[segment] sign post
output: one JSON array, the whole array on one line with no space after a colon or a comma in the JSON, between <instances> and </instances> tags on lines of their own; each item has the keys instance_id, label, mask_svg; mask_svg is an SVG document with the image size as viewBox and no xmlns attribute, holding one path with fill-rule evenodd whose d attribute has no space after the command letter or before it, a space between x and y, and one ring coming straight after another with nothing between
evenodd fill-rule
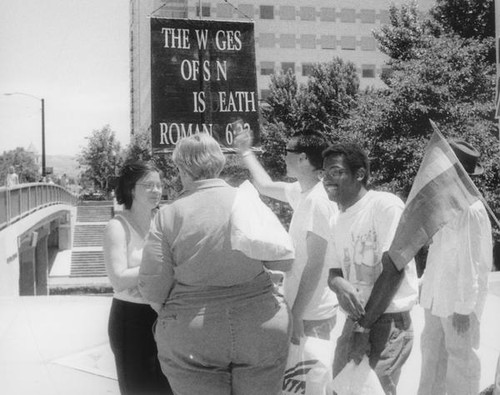
<instances>
[{"instance_id":1,"label":"sign post","mask_svg":"<svg viewBox=\"0 0 500 395\"><path fill-rule=\"evenodd\" d=\"M255 62L254 26L251 22L151 18L151 49L152 141L153 153L171 152L181 138L197 133L209 133L218 141L225 152L234 152L233 141L236 127L251 129L254 135L254 145L259 146L259 114Z\"/></svg>"}]
</instances>

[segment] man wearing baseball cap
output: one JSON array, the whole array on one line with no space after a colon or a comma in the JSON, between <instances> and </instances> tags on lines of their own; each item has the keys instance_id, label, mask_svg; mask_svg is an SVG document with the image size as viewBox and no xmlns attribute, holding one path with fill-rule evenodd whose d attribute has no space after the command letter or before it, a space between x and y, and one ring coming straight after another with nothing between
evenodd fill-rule
<instances>
[{"instance_id":1,"label":"man wearing baseball cap","mask_svg":"<svg viewBox=\"0 0 500 395\"><path fill-rule=\"evenodd\" d=\"M421 289L420 302L425 312L425 324L421 337L422 365L418 395L452 394L457 395L475 395L479 393L480 361L478 354L480 330L480 319L484 306L487 293L488 275L492 267L492 240L491 225L484 205L479 199L435 234L430 245ZM470 144L461 140L453 140L450 145L466 172L472 177L482 174L483 169L479 162L479 152Z\"/></svg>"}]
</instances>

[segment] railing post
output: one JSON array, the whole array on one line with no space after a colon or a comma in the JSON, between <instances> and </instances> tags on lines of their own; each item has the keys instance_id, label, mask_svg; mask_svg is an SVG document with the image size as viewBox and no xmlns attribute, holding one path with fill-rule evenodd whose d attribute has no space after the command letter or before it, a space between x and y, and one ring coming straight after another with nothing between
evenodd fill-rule
<instances>
[{"instance_id":1,"label":"railing post","mask_svg":"<svg viewBox=\"0 0 500 395\"><path fill-rule=\"evenodd\" d=\"M10 193L10 189L7 189L6 195L7 209L6 215L7 221L7 225L10 225L11 215L11 204L10 199L11 201Z\"/></svg>"}]
</instances>

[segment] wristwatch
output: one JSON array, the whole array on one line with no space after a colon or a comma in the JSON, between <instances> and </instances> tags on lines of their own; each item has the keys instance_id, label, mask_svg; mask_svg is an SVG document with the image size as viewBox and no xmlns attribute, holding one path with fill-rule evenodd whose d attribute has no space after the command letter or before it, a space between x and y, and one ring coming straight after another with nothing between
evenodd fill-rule
<instances>
[{"instance_id":1,"label":"wristwatch","mask_svg":"<svg viewBox=\"0 0 500 395\"><path fill-rule=\"evenodd\" d=\"M370 331L370 329L362 326L356 321L355 320L353 328L353 332L360 333L369 333Z\"/></svg>"}]
</instances>

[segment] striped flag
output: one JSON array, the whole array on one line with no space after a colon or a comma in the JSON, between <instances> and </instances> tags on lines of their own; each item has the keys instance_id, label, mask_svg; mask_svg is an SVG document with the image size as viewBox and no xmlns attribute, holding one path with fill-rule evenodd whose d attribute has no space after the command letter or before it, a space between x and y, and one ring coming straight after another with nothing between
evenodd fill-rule
<instances>
[{"instance_id":1,"label":"striped flag","mask_svg":"<svg viewBox=\"0 0 500 395\"><path fill-rule=\"evenodd\" d=\"M479 192L464 169L450 146L439 131L435 124L431 121L434 132L429 142L422 162L409 195L391 246L388 252L396 267L400 270L406 266L417 253L444 225L466 209L481 196Z\"/></svg>"}]
</instances>

